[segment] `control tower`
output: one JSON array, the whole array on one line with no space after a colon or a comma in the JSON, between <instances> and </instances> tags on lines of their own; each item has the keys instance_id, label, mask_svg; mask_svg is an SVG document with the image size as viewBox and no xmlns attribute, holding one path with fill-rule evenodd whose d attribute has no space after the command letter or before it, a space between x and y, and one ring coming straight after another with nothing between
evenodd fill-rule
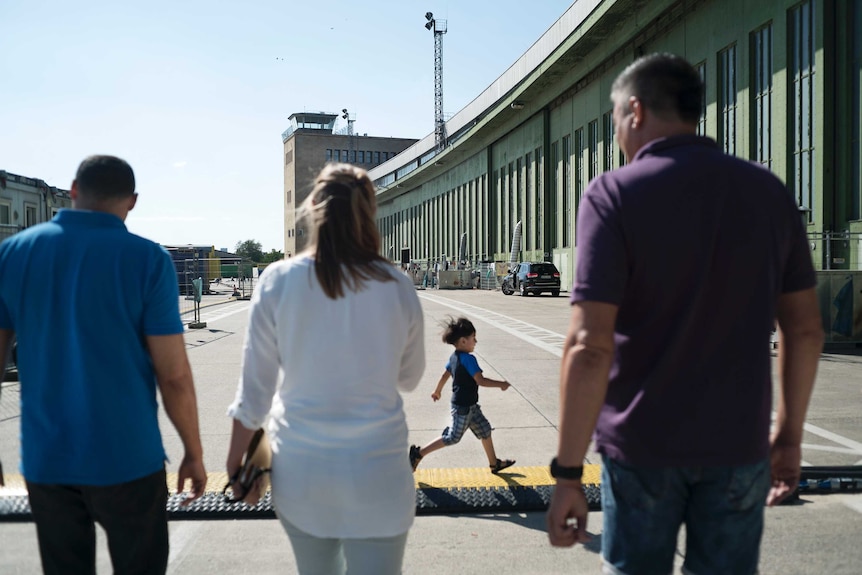
<instances>
[{"instance_id":1,"label":"control tower","mask_svg":"<svg viewBox=\"0 0 862 575\"><path fill-rule=\"evenodd\" d=\"M294 255L305 247L308 232L304 223L296 220L296 210L311 190L315 176L329 162L349 163L368 170L388 160L415 143L416 139L376 137L355 133L353 114L345 115L323 112L297 112L288 116L289 126L282 134L284 161L284 252L286 256ZM348 121L336 126L339 117Z\"/></svg>"}]
</instances>

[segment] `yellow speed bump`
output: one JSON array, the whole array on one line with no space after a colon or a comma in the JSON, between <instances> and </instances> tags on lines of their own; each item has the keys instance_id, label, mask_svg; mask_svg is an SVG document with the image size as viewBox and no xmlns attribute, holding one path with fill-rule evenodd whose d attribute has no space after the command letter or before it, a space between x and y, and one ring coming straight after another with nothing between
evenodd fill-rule
<instances>
[{"instance_id":1,"label":"yellow speed bump","mask_svg":"<svg viewBox=\"0 0 862 575\"><path fill-rule=\"evenodd\" d=\"M495 488L520 487L551 486L555 484L555 479L551 477L548 466L515 466L508 468L496 475L491 473L488 468L438 468L424 469L420 467L414 474L416 489L434 488L443 489L474 488ZM584 468L582 483L586 485L599 485L601 476L601 466L596 464L586 464Z\"/></svg>"}]
</instances>

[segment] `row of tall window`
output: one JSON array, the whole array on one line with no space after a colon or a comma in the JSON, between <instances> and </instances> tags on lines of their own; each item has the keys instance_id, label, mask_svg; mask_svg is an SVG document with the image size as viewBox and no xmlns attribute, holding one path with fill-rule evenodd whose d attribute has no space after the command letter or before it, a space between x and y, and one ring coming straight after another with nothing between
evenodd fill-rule
<instances>
[{"instance_id":1,"label":"row of tall window","mask_svg":"<svg viewBox=\"0 0 862 575\"><path fill-rule=\"evenodd\" d=\"M809 221L813 221L814 169L814 82L815 70L814 55L815 51L814 34L814 1L810 0L797 6L790 11L789 33L792 39L789 72L791 87L788 99L791 111L791 131L792 143L790 147L792 158L788 183L794 192L799 206L808 211Z\"/></svg>"},{"instance_id":2,"label":"row of tall window","mask_svg":"<svg viewBox=\"0 0 862 575\"><path fill-rule=\"evenodd\" d=\"M543 213L544 208L541 191L543 187L544 160L542 147L533 150L501 167L494 182L494 191L492 195L492 210L500 226L494 229L492 246L494 250L506 253L510 251L517 223L521 221L521 251L530 251L538 249L543 245L542 239L544 218ZM552 203L550 210L556 209Z\"/></svg>"},{"instance_id":3,"label":"row of tall window","mask_svg":"<svg viewBox=\"0 0 862 575\"><path fill-rule=\"evenodd\" d=\"M393 259L399 257L403 247L410 247L412 259L457 260L460 255L461 238L465 234L466 259L472 261L486 258L495 251L489 230L490 214L489 200L486 179L483 175L434 198L425 201L420 205L410 207L393 214L379 218L378 223L384 255Z\"/></svg>"},{"instance_id":4,"label":"row of tall window","mask_svg":"<svg viewBox=\"0 0 862 575\"><path fill-rule=\"evenodd\" d=\"M572 133L562 137L559 142L552 142L551 147L552 158L551 175L553 188L549 197L552 203L550 227L550 248L569 247L575 243L575 225L579 206L588 182L597 176L601 171L608 171L625 164L625 157L620 149L618 156L617 165L614 164L615 152L615 132L612 111L608 111L602 115L601 134L598 118L588 122L585 129L582 125ZM556 211L558 200L561 204L561 210ZM599 148L600 140L604 146L600 154Z\"/></svg>"},{"instance_id":5,"label":"row of tall window","mask_svg":"<svg viewBox=\"0 0 862 575\"><path fill-rule=\"evenodd\" d=\"M847 72L850 76L851 94L851 128L850 132L851 172L850 183L852 191L850 195L849 218L859 220L862 216L862 207L860 203L862 199L862 3L856 2L851 3L851 49Z\"/></svg>"},{"instance_id":6,"label":"row of tall window","mask_svg":"<svg viewBox=\"0 0 862 575\"><path fill-rule=\"evenodd\" d=\"M697 126L697 134L701 136L706 136L706 99L704 96L702 99L701 114ZM701 62L695 66L696 69L700 77L701 82L704 87L706 86L706 62Z\"/></svg>"},{"instance_id":7,"label":"row of tall window","mask_svg":"<svg viewBox=\"0 0 862 575\"><path fill-rule=\"evenodd\" d=\"M815 128L814 80L815 76L814 0L807 0L788 11L789 52L788 57L788 105L787 116L789 121L788 162L787 181L799 206L808 211L809 221L813 221ZM773 97L773 23L769 22L750 33L750 159L761 163L771 169L773 165L773 149L772 134L774 122ZM718 140L724 151L735 155L737 151L737 47L735 42L717 53L717 82ZM698 133L705 134L705 114L698 126ZM705 62L698 65L701 77L705 78Z\"/></svg>"},{"instance_id":8,"label":"row of tall window","mask_svg":"<svg viewBox=\"0 0 862 575\"><path fill-rule=\"evenodd\" d=\"M387 160L395 155L395 153L377 151L325 149L325 158L326 162L341 162L359 165L364 164L368 164L377 165Z\"/></svg>"},{"instance_id":9,"label":"row of tall window","mask_svg":"<svg viewBox=\"0 0 862 575\"><path fill-rule=\"evenodd\" d=\"M771 169L772 165L772 143L771 139L772 121L772 25L768 24L751 34L752 80L751 88L752 94L751 120L752 124L752 159Z\"/></svg>"},{"instance_id":10,"label":"row of tall window","mask_svg":"<svg viewBox=\"0 0 862 575\"><path fill-rule=\"evenodd\" d=\"M736 64L736 45L732 44L718 53L718 89L717 94L718 122L717 139L723 150L729 154L736 155L736 126L737 92L736 79L737 75Z\"/></svg>"}]
</instances>

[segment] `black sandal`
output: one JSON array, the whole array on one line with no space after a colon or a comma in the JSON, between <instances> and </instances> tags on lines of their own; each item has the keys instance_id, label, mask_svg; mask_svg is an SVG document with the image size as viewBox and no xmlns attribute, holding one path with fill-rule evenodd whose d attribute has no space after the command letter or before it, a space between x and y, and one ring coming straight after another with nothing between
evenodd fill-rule
<instances>
[{"instance_id":1,"label":"black sandal","mask_svg":"<svg viewBox=\"0 0 862 575\"><path fill-rule=\"evenodd\" d=\"M495 465L490 465L491 473L493 474L497 474L501 471L515 464L516 460L508 459L503 460L497 459Z\"/></svg>"},{"instance_id":2,"label":"black sandal","mask_svg":"<svg viewBox=\"0 0 862 575\"><path fill-rule=\"evenodd\" d=\"M411 445L409 451L409 457L410 463L414 472L415 472L417 468L419 463L423 457L420 452L420 447L417 445Z\"/></svg>"}]
</instances>

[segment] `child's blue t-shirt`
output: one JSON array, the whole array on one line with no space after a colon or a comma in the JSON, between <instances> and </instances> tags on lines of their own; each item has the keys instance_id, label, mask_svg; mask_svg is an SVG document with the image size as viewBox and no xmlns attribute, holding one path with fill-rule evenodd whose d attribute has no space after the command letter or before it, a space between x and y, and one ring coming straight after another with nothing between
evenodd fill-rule
<instances>
[{"instance_id":1,"label":"child's blue t-shirt","mask_svg":"<svg viewBox=\"0 0 862 575\"><path fill-rule=\"evenodd\" d=\"M474 378L475 374L482 372L475 357L470 353L455 351L450 357L445 369L453 376L453 392L451 404L461 406L471 406L478 403L478 385Z\"/></svg>"}]
</instances>

